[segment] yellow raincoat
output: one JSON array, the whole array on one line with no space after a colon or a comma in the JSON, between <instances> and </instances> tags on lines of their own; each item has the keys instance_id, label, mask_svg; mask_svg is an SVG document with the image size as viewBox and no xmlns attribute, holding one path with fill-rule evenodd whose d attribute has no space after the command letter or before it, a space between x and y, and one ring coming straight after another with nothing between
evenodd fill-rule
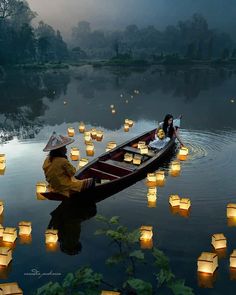
<instances>
[{"instance_id":1,"label":"yellow raincoat","mask_svg":"<svg viewBox=\"0 0 236 295\"><path fill-rule=\"evenodd\" d=\"M73 177L76 172L76 170L72 164L65 158L61 157L56 157L52 159L52 161L49 160L49 157L47 157L44 162L43 167L46 179L50 186L50 188L53 192L57 192L64 195L68 197L70 196L70 192L76 191L79 192L83 190L88 187L91 183L92 179L78 180Z\"/></svg>"}]
</instances>

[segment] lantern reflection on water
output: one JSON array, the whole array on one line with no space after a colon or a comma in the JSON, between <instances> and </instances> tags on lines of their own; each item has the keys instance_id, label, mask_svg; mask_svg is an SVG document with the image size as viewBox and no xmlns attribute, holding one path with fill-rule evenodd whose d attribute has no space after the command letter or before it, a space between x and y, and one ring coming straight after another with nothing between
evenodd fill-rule
<instances>
[{"instance_id":1,"label":"lantern reflection on water","mask_svg":"<svg viewBox=\"0 0 236 295\"><path fill-rule=\"evenodd\" d=\"M226 248L227 246L227 241L224 235L222 234L215 234L212 236L212 240L211 243L215 249L217 249Z\"/></svg>"},{"instance_id":2,"label":"lantern reflection on water","mask_svg":"<svg viewBox=\"0 0 236 295\"><path fill-rule=\"evenodd\" d=\"M72 161L78 161L80 156L80 152L78 148L74 147L71 148L70 157Z\"/></svg>"},{"instance_id":3,"label":"lantern reflection on water","mask_svg":"<svg viewBox=\"0 0 236 295\"><path fill-rule=\"evenodd\" d=\"M217 270L213 273L215 274L211 274L200 272L198 272L198 286L201 288L213 288L217 278Z\"/></svg>"},{"instance_id":4,"label":"lantern reflection on water","mask_svg":"<svg viewBox=\"0 0 236 295\"><path fill-rule=\"evenodd\" d=\"M12 249L8 247L0 247L0 266L9 266L7 265L11 262L12 258Z\"/></svg>"},{"instance_id":5,"label":"lantern reflection on water","mask_svg":"<svg viewBox=\"0 0 236 295\"><path fill-rule=\"evenodd\" d=\"M0 154L0 171L4 171L6 167L6 161L5 154Z\"/></svg>"},{"instance_id":6,"label":"lantern reflection on water","mask_svg":"<svg viewBox=\"0 0 236 295\"><path fill-rule=\"evenodd\" d=\"M227 218L232 218L236 217L236 206L235 202L233 205L233 203L229 203L227 206Z\"/></svg>"},{"instance_id":7,"label":"lantern reflection on water","mask_svg":"<svg viewBox=\"0 0 236 295\"><path fill-rule=\"evenodd\" d=\"M31 222L24 221L20 221L22 222L19 222L19 235L30 235L32 230L32 226Z\"/></svg>"},{"instance_id":8,"label":"lantern reflection on water","mask_svg":"<svg viewBox=\"0 0 236 295\"><path fill-rule=\"evenodd\" d=\"M235 268L236 270L236 250L235 248L230 256L230 266L231 268Z\"/></svg>"},{"instance_id":9,"label":"lantern reflection on water","mask_svg":"<svg viewBox=\"0 0 236 295\"><path fill-rule=\"evenodd\" d=\"M0 201L0 215L3 213L4 209L4 203L1 199Z\"/></svg>"},{"instance_id":10,"label":"lantern reflection on water","mask_svg":"<svg viewBox=\"0 0 236 295\"><path fill-rule=\"evenodd\" d=\"M236 217L229 217L231 218L227 218L227 226L230 227L236 227Z\"/></svg>"},{"instance_id":11,"label":"lantern reflection on water","mask_svg":"<svg viewBox=\"0 0 236 295\"><path fill-rule=\"evenodd\" d=\"M151 240L153 236L153 232L152 231L153 227L151 226L141 226L140 231L140 240L143 241L149 241Z\"/></svg>"},{"instance_id":12,"label":"lantern reflection on water","mask_svg":"<svg viewBox=\"0 0 236 295\"><path fill-rule=\"evenodd\" d=\"M58 230L48 229L47 229L45 233L45 243L48 244L53 244L57 243L58 239Z\"/></svg>"},{"instance_id":13,"label":"lantern reflection on water","mask_svg":"<svg viewBox=\"0 0 236 295\"><path fill-rule=\"evenodd\" d=\"M186 198L182 198L181 200L180 198L180 209L187 210L190 208L191 204L191 203L190 199Z\"/></svg>"},{"instance_id":14,"label":"lantern reflection on water","mask_svg":"<svg viewBox=\"0 0 236 295\"><path fill-rule=\"evenodd\" d=\"M198 272L201 272L206 273L213 274L218 266L218 258L216 254L214 253L206 252L202 252L198 259L197 265L198 267Z\"/></svg>"},{"instance_id":15,"label":"lantern reflection on water","mask_svg":"<svg viewBox=\"0 0 236 295\"><path fill-rule=\"evenodd\" d=\"M102 141L103 137L103 133L104 135L103 131L99 130L97 130L96 137L97 142L98 141Z\"/></svg>"},{"instance_id":16,"label":"lantern reflection on water","mask_svg":"<svg viewBox=\"0 0 236 295\"><path fill-rule=\"evenodd\" d=\"M121 293L120 292L112 291L107 291L103 290L101 294L102 295L120 295Z\"/></svg>"},{"instance_id":17,"label":"lantern reflection on water","mask_svg":"<svg viewBox=\"0 0 236 295\"><path fill-rule=\"evenodd\" d=\"M22 290L18 285L16 282L12 282L14 283L8 283L0 284L0 295L23 295L23 291Z\"/></svg>"},{"instance_id":18,"label":"lantern reflection on water","mask_svg":"<svg viewBox=\"0 0 236 295\"><path fill-rule=\"evenodd\" d=\"M157 188L155 187L149 187L148 189L148 193L157 194Z\"/></svg>"},{"instance_id":19,"label":"lantern reflection on water","mask_svg":"<svg viewBox=\"0 0 236 295\"><path fill-rule=\"evenodd\" d=\"M16 228L6 227L3 232L3 241L5 242L14 243L17 237L17 233Z\"/></svg>"},{"instance_id":20,"label":"lantern reflection on water","mask_svg":"<svg viewBox=\"0 0 236 295\"><path fill-rule=\"evenodd\" d=\"M28 245L32 243L32 235L31 234L29 235L19 235L19 243L22 244L27 244Z\"/></svg>"},{"instance_id":21,"label":"lantern reflection on water","mask_svg":"<svg viewBox=\"0 0 236 295\"><path fill-rule=\"evenodd\" d=\"M86 158L81 158L78 165L78 168L81 168L88 164L89 160Z\"/></svg>"},{"instance_id":22,"label":"lantern reflection on water","mask_svg":"<svg viewBox=\"0 0 236 295\"><path fill-rule=\"evenodd\" d=\"M95 149L94 146L93 142L88 142L86 145L86 152L87 156L94 156Z\"/></svg>"},{"instance_id":23,"label":"lantern reflection on water","mask_svg":"<svg viewBox=\"0 0 236 295\"><path fill-rule=\"evenodd\" d=\"M141 249L152 249L153 247L153 240L152 239L150 240L142 240L140 241L140 245Z\"/></svg>"},{"instance_id":24,"label":"lantern reflection on water","mask_svg":"<svg viewBox=\"0 0 236 295\"><path fill-rule=\"evenodd\" d=\"M180 197L177 195L170 195L169 200L169 202L172 207L177 206L181 205L180 204Z\"/></svg>"},{"instance_id":25,"label":"lantern reflection on water","mask_svg":"<svg viewBox=\"0 0 236 295\"><path fill-rule=\"evenodd\" d=\"M68 130L68 135L69 137L73 137L75 135L75 131L73 127L69 127Z\"/></svg>"},{"instance_id":26,"label":"lantern reflection on water","mask_svg":"<svg viewBox=\"0 0 236 295\"><path fill-rule=\"evenodd\" d=\"M153 203L154 202L155 203L157 199L157 197L155 193L149 193L147 194L148 202Z\"/></svg>"}]
</instances>

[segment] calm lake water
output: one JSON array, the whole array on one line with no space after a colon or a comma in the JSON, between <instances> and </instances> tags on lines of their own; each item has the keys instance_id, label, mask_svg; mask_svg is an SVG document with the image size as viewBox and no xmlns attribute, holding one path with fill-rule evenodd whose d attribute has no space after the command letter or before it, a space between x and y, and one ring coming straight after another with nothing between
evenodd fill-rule
<instances>
[{"instance_id":1,"label":"calm lake water","mask_svg":"<svg viewBox=\"0 0 236 295\"><path fill-rule=\"evenodd\" d=\"M152 225L154 230L154 245L159 247L170 259L172 269L178 278L186 279L186 284L194 289L195 294L235 294L236 284L229 270L229 256L236 247L236 224L227 222L226 207L228 203L236 203L235 169L236 165L236 72L231 69L200 69L192 68L178 69L150 68L146 70L110 69L94 69L88 65L74 70L49 72L10 71L1 77L0 88L0 115L1 137L0 153L6 153L7 168L4 175L0 175L0 199L4 200L5 208L0 222L3 226L16 227L21 220L32 221L32 242L25 244L18 238L15 244L12 263L8 269L0 271L0 282L17 281L26 294L31 294L38 287L51 280L61 280L67 272L73 272L81 266L90 265L97 271L103 273L106 280L112 283L122 281L122 270L105 266L104 260L115 251L107 239L93 234L102 225L95 220L96 213L109 217L116 215L120 217L121 223L132 229L138 228L142 225ZM176 116L183 113L181 136L191 151L188 160L181 163L181 174L178 178L167 175L165 187L158 188L158 200L155 208L149 208L146 203L147 188L144 179L90 208L67 208L67 214L57 210L53 218L50 214L60 203L37 200L35 196L35 185L37 181L44 180L42 166L45 156L42 150L53 130L66 135L68 126L74 126L77 131L79 121L84 121L88 128L96 127L105 131L104 141L95 143L96 156L103 153L107 142L111 140L121 143L147 130L154 128L167 112ZM227 252L220 256L215 281L211 289L197 274L197 259L202 251L213 251L211 245L211 236L216 233L224 233L228 242ZM170 193L191 198L192 205L189 217L185 217L172 213L169 207L168 200ZM44 233L50 223L59 228L61 235L61 242L56 251L49 251L45 248ZM135 120L135 126L127 134L122 130L125 117ZM82 135L77 132L75 138L83 157L85 153ZM41 276L25 275L34 269L42 273L54 272L62 275ZM155 280L145 265L138 273L145 279ZM115 106L116 114L111 113L110 104ZM168 164L162 167L168 172ZM135 94L133 90L139 90L139 94ZM145 250L149 260L149 251Z\"/></svg>"}]
</instances>

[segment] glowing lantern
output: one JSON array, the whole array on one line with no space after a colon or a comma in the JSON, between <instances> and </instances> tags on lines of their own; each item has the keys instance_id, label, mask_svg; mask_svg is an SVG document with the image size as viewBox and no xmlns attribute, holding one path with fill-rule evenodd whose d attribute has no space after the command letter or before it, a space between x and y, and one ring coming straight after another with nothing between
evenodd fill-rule
<instances>
[{"instance_id":1,"label":"glowing lantern","mask_svg":"<svg viewBox=\"0 0 236 295\"><path fill-rule=\"evenodd\" d=\"M94 127L91 131L91 137L92 139L96 139L97 137L97 131Z\"/></svg>"},{"instance_id":2,"label":"glowing lantern","mask_svg":"<svg viewBox=\"0 0 236 295\"><path fill-rule=\"evenodd\" d=\"M227 246L227 241L224 235L222 234L214 234L212 237L212 241L211 243L215 249L217 249L226 248Z\"/></svg>"},{"instance_id":3,"label":"glowing lantern","mask_svg":"<svg viewBox=\"0 0 236 295\"><path fill-rule=\"evenodd\" d=\"M179 155L182 156L187 156L189 153L189 151L187 147L181 147L179 151Z\"/></svg>"},{"instance_id":4,"label":"glowing lantern","mask_svg":"<svg viewBox=\"0 0 236 295\"><path fill-rule=\"evenodd\" d=\"M3 212L4 208L4 202L0 200L0 216Z\"/></svg>"},{"instance_id":5,"label":"glowing lantern","mask_svg":"<svg viewBox=\"0 0 236 295\"><path fill-rule=\"evenodd\" d=\"M157 198L156 194L152 193L148 193L147 196L149 204L150 203L156 202Z\"/></svg>"},{"instance_id":6,"label":"glowing lantern","mask_svg":"<svg viewBox=\"0 0 236 295\"><path fill-rule=\"evenodd\" d=\"M116 111L113 107L112 112L113 115L114 113L115 115Z\"/></svg>"},{"instance_id":7,"label":"glowing lantern","mask_svg":"<svg viewBox=\"0 0 236 295\"><path fill-rule=\"evenodd\" d=\"M127 162L132 162L133 160L133 155L129 153L125 153L124 156L124 161Z\"/></svg>"},{"instance_id":8,"label":"glowing lantern","mask_svg":"<svg viewBox=\"0 0 236 295\"><path fill-rule=\"evenodd\" d=\"M16 228L14 228L6 227L3 232L3 241L5 242L14 243L17 237L17 233Z\"/></svg>"},{"instance_id":9,"label":"glowing lantern","mask_svg":"<svg viewBox=\"0 0 236 295\"><path fill-rule=\"evenodd\" d=\"M112 141L108 142L106 148L106 152L107 152L115 148L116 148L117 144L115 143L117 142Z\"/></svg>"},{"instance_id":10,"label":"glowing lantern","mask_svg":"<svg viewBox=\"0 0 236 295\"><path fill-rule=\"evenodd\" d=\"M177 195L170 195L169 200L169 202L172 207L177 206L181 205L180 204L180 197Z\"/></svg>"},{"instance_id":11,"label":"glowing lantern","mask_svg":"<svg viewBox=\"0 0 236 295\"><path fill-rule=\"evenodd\" d=\"M84 133L84 137L85 143L86 143L91 141L91 135L90 131L85 131Z\"/></svg>"},{"instance_id":12,"label":"glowing lantern","mask_svg":"<svg viewBox=\"0 0 236 295\"><path fill-rule=\"evenodd\" d=\"M94 156L94 146L93 142L88 142L86 145L86 152L87 156Z\"/></svg>"},{"instance_id":13,"label":"glowing lantern","mask_svg":"<svg viewBox=\"0 0 236 295\"><path fill-rule=\"evenodd\" d=\"M232 268L236 268L236 250L233 250L232 254L230 256L230 267Z\"/></svg>"},{"instance_id":14,"label":"glowing lantern","mask_svg":"<svg viewBox=\"0 0 236 295\"><path fill-rule=\"evenodd\" d=\"M101 294L102 295L120 295L121 293L120 292L110 291L105 291L103 290Z\"/></svg>"},{"instance_id":15,"label":"glowing lantern","mask_svg":"<svg viewBox=\"0 0 236 295\"><path fill-rule=\"evenodd\" d=\"M45 193L47 190L47 183L43 182L37 182L36 187L36 193Z\"/></svg>"},{"instance_id":16,"label":"glowing lantern","mask_svg":"<svg viewBox=\"0 0 236 295\"><path fill-rule=\"evenodd\" d=\"M3 237L4 228L0 223L0 237Z\"/></svg>"},{"instance_id":17,"label":"glowing lantern","mask_svg":"<svg viewBox=\"0 0 236 295\"><path fill-rule=\"evenodd\" d=\"M178 161L174 161L171 163L171 167L170 167L172 172L180 172L181 169L180 164Z\"/></svg>"},{"instance_id":18,"label":"glowing lantern","mask_svg":"<svg viewBox=\"0 0 236 295\"><path fill-rule=\"evenodd\" d=\"M142 240L140 241L140 245L141 249L152 249L153 247L153 240L152 239L150 240Z\"/></svg>"},{"instance_id":19,"label":"glowing lantern","mask_svg":"<svg viewBox=\"0 0 236 295\"><path fill-rule=\"evenodd\" d=\"M102 141L103 137L103 131L98 130L96 136L96 140L98 141Z\"/></svg>"},{"instance_id":20,"label":"glowing lantern","mask_svg":"<svg viewBox=\"0 0 236 295\"><path fill-rule=\"evenodd\" d=\"M22 290L18 285L16 282L12 282L14 283L8 283L0 284L0 295L23 295L23 291Z\"/></svg>"},{"instance_id":21,"label":"glowing lantern","mask_svg":"<svg viewBox=\"0 0 236 295\"><path fill-rule=\"evenodd\" d=\"M71 148L70 156L72 161L78 161L80 156L80 153L78 148L72 147L74 148Z\"/></svg>"},{"instance_id":22,"label":"glowing lantern","mask_svg":"<svg viewBox=\"0 0 236 295\"><path fill-rule=\"evenodd\" d=\"M227 205L227 217L229 218L236 217L236 204L233 204L231 203Z\"/></svg>"},{"instance_id":23,"label":"glowing lantern","mask_svg":"<svg viewBox=\"0 0 236 295\"><path fill-rule=\"evenodd\" d=\"M129 119L125 119L125 124L129 125L129 127L132 127L134 123L133 121Z\"/></svg>"},{"instance_id":24,"label":"glowing lantern","mask_svg":"<svg viewBox=\"0 0 236 295\"><path fill-rule=\"evenodd\" d=\"M139 149L144 146L146 146L146 142L144 141L139 141L138 143L138 147L137 145L138 149Z\"/></svg>"},{"instance_id":25,"label":"glowing lantern","mask_svg":"<svg viewBox=\"0 0 236 295\"><path fill-rule=\"evenodd\" d=\"M153 232L152 231L153 227L151 226L141 226L140 231L141 232L140 239L142 241L149 241L151 240L153 236Z\"/></svg>"},{"instance_id":26,"label":"glowing lantern","mask_svg":"<svg viewBox=\"0 0 236 295\"><path fill-rule=\"evenodd\" d=\"M149 186L148 193L153 194L157 194L157 188L155 187L150 187Z\"/></svg>"},{"instance_id":27,"label":"glowing lantern","mask_svg":"<svg viewBox=\"0 0 236 295\"><path fill-rule=\"evenodd\" d=\"M230 227L236 227L236 217L229 217L231 218L227 218L227 226Z\"/></svg>"},{"instance_id":28,"label":"glowing lantern","mask_svg":"<svg viewBox=\"0 0 236 295\"><path fill-rule=\"evenodd\" d=\"M180 209L184 210L188 210L190 208L191 204L191 203L190 199L186 198L182 198L181 200L180 198L180 202L179 206L180 204Z\"/></svg>"},{"instance_id":29,"label":"glowing lantern","mask_svg":"<svg viewBox=\"0 0 236 295\"><path fill-rule=\"evenodd\" d=\"M84 133L85 131L85 125L82 121L79 126L79 131L80 133Z\"/></svg>"},{"instance_id":30,"label":"glowing lantern","mask_svg":"<svg viewBox=\"0 0 236 295\"><path fill-rule=\"evenodd\" d=\"M133 164L138 165L140 165L142 160L142 156L137 154L135 154L133 158Z\"/></svg>"},{"instance_id":31,"label":"glowing lantern","mask_svg":"<svg viewBox=\"0 0 236 295\"><path fill-rule=\"evenodd\" d=\"M7 265L11 262L12 258L12 249L8 247L0 247L0 266L9 266Z\"/></svg>"},{"instance_id":32,"label":"glowing lantern","mask_svg":"<svg viewBox=\"0 0 236 295\"><path fill-rule=\"evenodd\" d=\"M79 162L79 163L78 167L81 168L88 164L89 160L86 158L81 158Z\"/></svg>"},{"instance_id":33,"label":"glowing lantern","mask_svg":"<svg viewBox=\"0 0 236 295\"><path fill-rule=\"evenodd\" d=\"M148 146L144 145L143 144L140 148L140 153L143 154L148 154L149 150L148 151Z\"/></svg>"},{"instance_id":34,"label":"glowing lantern","mask_svg":"<svg viewBox=\"0 0 236 295\"><path fill-rule=\"evenodd\" d=\"M129 125L125 123L124 126L124 131L127 132L129 131Z\"/></svg>"},{"instance_id":35,"label":"glowing lantern","mask_svg":"<svg viewBox=\"0 0 236 295\"><path fill-rule=\"evenodd\" d=\"M198 262L197 264L198 268L198 272L208 273L212 275L218 266L218 258L216 254L214 253L206 252L202 252L199 258L198 257Z\"/></svg>"},{"instance_id":36,"label":"glowing lantern","mask_svg":"<svg viewBox=\"0 0 236 295\"><path fill-rule=\"evenodd\" d=\"M164 171L157 171L156 174L156 181L159 182L163 182L165 180L165 176Z\"/></svg>"},{"instance_id":37,"label":"glowing lantern","mask_svg":"<svg viewBox=\"0 0 236 295\"><path fill-rule=\"evenodd\" d=\"M32 230L31 222L23 221L19 223L19 235L30 235Z\"/></svg>"},{"instance_id":38,"label":"glowing lantern","mask_svg":"<svg viewBox=\"0 0 236 295\"><path fill-rule=\"evenodd\" d=\"M5 154L0 154L0 171L4 171L6 167L6 161Z\"/></svg>"},{"instance_id":39,"label":"glowing lantern","mask_svg":"<svg viewBox=\"0 0 236 295\"><path fill-rule=\"evenodd\" d=\"M110 104L110 108L113 109L114 107L113 103L111 106Z\"/></svg>"},{"instance_id":40,"label":"glowing lantern","mask_svg":"<svg viewBox=\"0 0 236 295\"><path fill-rule=\"evenodd\" d=\"M46 229L45 236L45 243L48 244L52 244L57 243L58 239L58 230L48 229L47 231Z\"/></svg>"},{"instance_id":41,"label":"glowing lantern","mask_svg":"<svg viewBox=\"0 0 236 295\"><path fill-rule=\"evenodd\" d=\"M68 130L68 135L69 137L73 137L75 135L75 131L73 127L69 127Z\"/></svg>"},{"instance_id":42,"label":"glowing lantern","mask_svg":"<svg viewBox=\"0 0 236 295\"><path fill-rule=\"evenodd\" d=\"M148 172L147 177L148 182L151 182L154 183L152 182L156 183L156 174L154 173L149 173Z\"/></svg>"}]
</instances>

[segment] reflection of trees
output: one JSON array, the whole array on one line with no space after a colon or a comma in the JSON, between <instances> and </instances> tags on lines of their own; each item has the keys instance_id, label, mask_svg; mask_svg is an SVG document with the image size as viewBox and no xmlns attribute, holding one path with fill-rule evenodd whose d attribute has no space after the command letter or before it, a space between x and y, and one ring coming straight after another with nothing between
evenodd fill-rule
<instances>
[{"instance_id":1,"label":"reflection of trees","mask_svg":"<svg viewBox=\"0 0 236 295\"><path fill-rule=\"evenodd\" d=\"M55 100L63 93L65 95L69 81L69 74L62 72L53 72L10 71L6 73L4 81L0 85L1 100L0 101L0 117L1 141L9 140L14 136L25 138L34 137L38 132L42 123L38 118L43 115L46 109L46 105L42 101L46 97L50 100Z\"/></svg>"},{"instance_id":2,"label":"reflection of trees","mask_svg":"<svg viewBox=\"0 0 236 295\"><path fill-rule=\"evenodd\" d=\"M52 217L49 224L48 228L58 229L58 236L61 250L66 253L70 255L74 255L81 251L82 246L80 242L81 224L82 222L95 216L97 212L96 208L96 204L93 203L83 202L82 201L74 203L67 200L61 203L51 214Z\"/></svg>"}]
</instances>

